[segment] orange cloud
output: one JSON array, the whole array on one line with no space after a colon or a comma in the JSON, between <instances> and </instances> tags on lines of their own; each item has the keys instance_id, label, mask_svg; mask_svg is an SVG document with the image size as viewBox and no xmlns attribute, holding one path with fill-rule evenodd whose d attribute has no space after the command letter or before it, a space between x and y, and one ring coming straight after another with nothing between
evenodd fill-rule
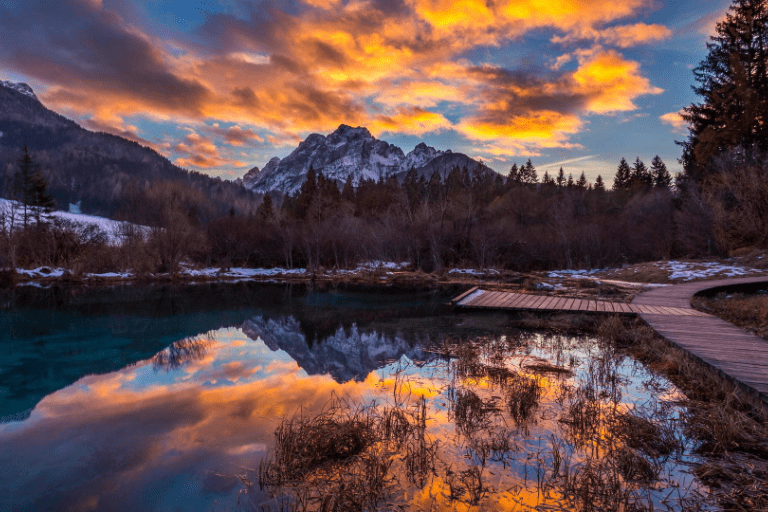
<instances>
[{"instance_id":1,"label":"orange cloud","mask_svg":"<svg viewBox=\"0 0 768 512\"><path fill-rule=\"evenodd\" d=\"M684 111L679 111L677 112L670 112L660 116L660 120L664 123L669 125L672 127L672 131L676 133L685 134L688 129L688 123L683 119L681 115Z\"/></svg>"},{"instance_id":2,"label":"orange cloud","mask_svg":"<svg viewBox=\"0 0 768 512\"><path fill-rule=\"evenodd\" d=\"M578 132L582 124L581 120L577 116L565 115L551 111L540 111L527 116L518 116L502 122L491 117L474 119L460 125L459 130L472 140L486 140L508 139L525 143L534 143L542 147L561 147L560 143L564 141L567 134Z\"/></svg>"},{"instance_id":3,"label":"orange cloud","mask_svg":"<svg viewBox=\"0 0 768 512\"><path fill-rule=\"evenodd\" d=\"M650 85L650 81L641 75L639 63L626 60L618 53L614 51L602 51L593 55L589 55L580 60L580 67L573 73L572 78L576 85L576 89L590 97L586 107L588 112L598 114L606 114L621 111L629 111L637 109L634 100L639 96L651 94L660 94L664 90Z\"/></svg>"},{"instance_id":4,"label":"orange cloud","mask_svg":"<svg viewBox=\"0 0 768 512\"><path fill-rule=\"evenodd\" d=\"M476 115L465 117L456 127L469 140L484 142L483 158L491 158L501 156L536 156L542 148L575 148L579 146L569 141L570 136L583 128L585 115L596 114L603 115L636 110L635 99L643 95L661 93L661 89L656 88L641 74L639 64L626 59L616 51L599 49L581 52L576 55L580 66L574 71L562 72L559 76L543 79L515 73L493 66L476 67L468 71L467 79L476 89L474 96L483 99L478 105Z\"/></svg>"},{"instance_id":5,"label":"orange cloud","mask_svg":"<svg viewBox=\"0 0 768 512\"><path fill-rule=\"evenodd\" d=\"M636 23L631 25L623 25L605 28L586 27L562 36L555 36L551 40L556 43L571 43L580 40L590 40L621 48L625 48L656 43L671 37L672 31L663 25L655 24Z\"/></svg>"},{"instance_id":6,"label":"orange cloud","mask_svg":"<svg viewBox=\"0 0 768 512\"><path fill-rule=\"evenodd\" d=\"M218 168L227 166L244 167L248 165L247 163L228 159L221 156L218 146L210 139L193 131L185 137L184 141L173 146L173 150L177 153L185 156L175 159L174 163L182 167L193 167L207 169Z\"/></svg>"},{"instance_id":7,"label":"orange cloud","mask_svg":"<svg viewBox=\"0 0 768 512\"><path fill-rule=\"evenodd\" d=\"M397 109L393 115L384 115L374 118L369 124L371 133L391 132L417 135L442 131L451 128L451 123L441 114L428 111L419 107L407 108L402 107Z\"/></svg>"},{"instance_id":8,"label":"orange cloud","mask_svg":"<svg viewBox=\"0 0 768 512\"><path fill-rule=\"evenodd\" d=\"M558 32L553 41L576 45L585 40L622 48L659 41L670 36L667 27L638 23L608 27L654 6L653 0L502 0L491 2L484 0L305 0L290 12L273 3L271 10L256 11L242 4L249 17L218 13L209 15L194 35L208 45L165 39L150 33L93 0L82 0L87 7L73 7L70 3L33 7L22 18L45 32L45 37L32 36L31 26L14 26L0 19L0 27L13 51L0 54L0 64L52 85L42 99L53 108L74 111L82 117L141 139L141 134L127 128L126 118L137 115L160 121L175 120L217 139L182 140L172 145L179 164L203 169L244 164L226 157L226 147L302 139L310 132L330 132L342 122L369 127L372 131L416 135L454 129L466 137L505 150L531 153L545 147L570 147L569 137L583 128L583 115L635 110L638 96L660 93L643 75L638 64L613 51L572 49L555 60L555 72L569 59L578 59L577 71L548 76L549 70L513 72L486 65L478 50L494 50L522 42L529 31L546 29ZM226 132L207 130L213 120L235 125ZM79 22L63 24L62 19Z\"/></svg>"}]
</instances>

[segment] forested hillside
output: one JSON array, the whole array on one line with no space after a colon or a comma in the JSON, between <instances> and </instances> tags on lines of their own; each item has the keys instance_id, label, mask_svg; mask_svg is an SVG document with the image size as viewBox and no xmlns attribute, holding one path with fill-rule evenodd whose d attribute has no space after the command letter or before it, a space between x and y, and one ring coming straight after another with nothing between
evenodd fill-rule
<instances>
[{"instance_id":1,"label":"forested hillside","mask_svg":"<svg viewBox=\"0 0 768 512\"><path fill-rule=\"evenodd\" d=\"M4 85L0 91L0 197L12 197L13 177L18 169L25 144L48 182L50 192L60 207L80 202L84 212L119 218L141 223L152 223L150 204L157 199L158 191L151 190L157 186L174 188L176 193L187 195L196 202L199 221L205 222L234 208L246 214L257 205L256 196L239 185L202 174L181 169L151 149L117 136L85 130L74 122L46 108L31 94L25 94Z\"/></svg>"}]
</instances>

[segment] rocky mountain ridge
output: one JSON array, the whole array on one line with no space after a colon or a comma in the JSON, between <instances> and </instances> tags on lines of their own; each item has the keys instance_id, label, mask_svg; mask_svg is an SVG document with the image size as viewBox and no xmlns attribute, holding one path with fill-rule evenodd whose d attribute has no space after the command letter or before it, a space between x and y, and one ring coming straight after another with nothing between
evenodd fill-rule
<instances>
[{"instance_id":1,"label":"rocky mountain ridge","mask_svg":"<svg viewBox=\"0 0 768 512\"><path fill-rule=\"evenodd\" d=\"M436 171L443 177L455 167L492 172L489 168L463 154L439 150L422 142L406 155L401 148L382 140L377 139L364 127L353 127L343 124L329 135L311 134L290 154L283 159L273 158L260 170L254 167L239 180L245 187L258 193L279 192L286 194L295 194L304 182L310 167L342 186L351 175L353 185L357 186L362 180L371 179L377 181L394 175L401 180L410 169L415 169L419 176L429 177Z\"/></svg>"}]
</instances>

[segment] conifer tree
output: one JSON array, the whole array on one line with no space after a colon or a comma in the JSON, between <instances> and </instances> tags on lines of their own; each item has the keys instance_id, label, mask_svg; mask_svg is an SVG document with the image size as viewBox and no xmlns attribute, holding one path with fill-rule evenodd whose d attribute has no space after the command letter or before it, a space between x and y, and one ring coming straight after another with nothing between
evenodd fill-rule
<instances>
[{"instance_id":1,"label":"conifer tree","mask_svg":"<svg viewBox=\"0 0 768 512\"><path fill-rule=\"evenodd\" d=\"M257 212L262 219L265 220L271 219L274 215L273 202L271 196L266 192L263 197L262 203L259 207Z\"/></svg>"},{"instance_id":2,"label":"conifer tree","mask_svg":"<svg viewBox=\"0 0 768 512\"><path fill-rule=\"evenodd\" d=\"M581 188L585 189L588 187L588 183L584 172L582 172L576 184L579 188Z\"/></svg>"},{"instance_id":3,"label":"conifer tree","mask_svg":"<svg viewBox=\"0 0 768 512\"><path fill-rule=\"evenodd\" d=\"M25 229L28 223L29 213L28 207L34 208L36 222L39 224L41 210L48 211L52 210L55 205L54 199L47 191L48 185L47 181L40 171L39 166L35 164L30 154L26 144L23 149L23 153L22 157L19 161L19 169L14 177L15 196L24 204L23 221Z\"/></svg>"},{"instance_id":4,"label":"conifer tree","mask_svg":"<svg viewBox=\"0 0 768 512\"><path fill-rule=\"evenodd\" d=\"M561 167L560 167L558 175L556 179L556 184L561 187L565 185L566 181L563 168Z\"/></svg>"},{"instance_id":5,"label":"conifer tree","mask_svg":"<svg viewBox=\"0 0 768 512\"><path fill-rule=\"evenodd\" d=\"M521 176L518 168L517 163L513 163L512 167L510 169L509 174L508 172L506 183L508 187L515 183L519 183Z\"/></svg>"},{"instance_id":6,"label":"conifer tree","mask_svg":"<svg viewBox=\"0 0 768 512\"><path fill-rule=\"evenodd\" d=\"M534 184L538 182L537 172L530 159L529 158L525 165L521 167L519 172L520 176L520 182L527 184Z\"/></svg>"},{"instance_id":7,"label":"conifer tree","mask_svg":"<svg viewBox=\"0 0 768 512\"><path fill-rule=\"evenodd\" d=\"M298 216L304 219L312 203L318 195L318 186L316 173L312 165L306 174L306 178L299 191L296 203Z\"/></svg>"},{"instance_id":8,"label":"conifer tree","mask_svg":"<svg viewBox=\"0 0 768 512\"><path fill-rule=\"evenodd\" d=\"M734 0L724 20L717 24L716 33L707 45L709 53L694 71L696 85L692 88L702 99L702 103L695 103L684 109L683 117L689 124L689 137L683 144L683 162L686 174L699 181L707 171L707 165L712 158L733 148L739 147L746 151L768 151L768 46L768 0Z\"/></svg>"},{"instance_id":9,"label":"conifer tree","mask_svg":"<svg viewBox=\"0 0 768 512\"><path fill-rule=\"evenodd\" d=\"M569 188L573 188L575 185L573 177L571 173L569 173L568 178L567 185L565 185Z\"/></svg>"},{"instance_id":10,"label":"conifer tree","mask_svg":"<svg viewBox=\"0 0 768 512\"><path fill-rule=\"evenodd\" d=\"M341 193L341 199L350 203L355 203L355 192L354 187L352 183L352 174L348 175ZM409 177L406 175L406 179Z\"/></svg>"},{"instance_id":11,"label":"conifer tree","mask_svg":"<svg viewBox=\"0 0 768 512\"><path fill-rule=\"evenodd\" d=\"M651 162L650 172L653 180L653 185L656 187L670 188L672 179L664 163L657 154Z\"/></svg>"},{"instance_id":12,"label":"conifer tree","mask_svg":"<svg viewBox=\"0 0 768 512\"><path fill-rule=\"evenodd\" d=\"M622 190L626 190L630 187L631 181L631 170L626 160L622 157L619 164L615 177L614 176L613 190L617 191Z\"/></svg>"},{"instance_id":13,"label":"conifer tree","mask_svg":"<svg viewBox=\"0 0 768 512\"><path fill-rule=\"evenodd\" d=\"M632 167L629 182L629 187L635 189L648 188L652 186L653 182L652 177L646 166L638 156Z\"/></svg>"},{"instance_id":14,"label":"conifer tree","mask_svg":"<svg viewBox=\"0 0 768 512\"><path fill-rule=\"evenodd\" d=\"M593 189L600 192L605 192L605 185L601 175L598 175L595 181Z\"/></svg>"}]
</instances>

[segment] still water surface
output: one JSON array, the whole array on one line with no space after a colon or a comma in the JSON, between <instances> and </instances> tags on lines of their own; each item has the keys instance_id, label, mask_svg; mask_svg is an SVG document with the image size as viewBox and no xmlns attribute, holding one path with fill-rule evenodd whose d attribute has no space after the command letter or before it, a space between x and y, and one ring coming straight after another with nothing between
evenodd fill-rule
<instances>
[{"instance_id":1,"label":"still water surface","mask_svg":"<svg viewBox=\"0 0 768 512\"><path fill-rule=\"evenodd\" d=\"M588 456L568 418L585 388L598 402L674 425L680 413L676 388L630 359L612 357L592 338L553 336L513 329L507 315L451 313L442 304L458 290L427 290L332 288L239 283L186 286L121 287L95 290L19 288L0 297L0 482L1 510L104 510L109 511L260 510L262 506L279 506L273 489L259 490L255 484L260 461L274 448L274 431L285 416L318 414L334 395L350 403L391 402L396 393L428 400L428 437L436 443L442 465L431 474L428 484L417 486L397 499L408 508L463 510L473 507L451 476L475 467L485 480L475 508L494 510L522 509L562 497L541 481L562 479L546 471L552 465L553 447L575 468ZM654 459L658 478L643 491L656 505L681 502L700 490L686 470L693 460L691 442L680 435L677 455ZM507 410L504 387L486 369L506 367L535 380L541 391L534 413L524 421ZM469 429L457 412L457 397L480 403L478 424ZM533 362L554 364L569 370L555 376L525 370ZM508 439L507 454L489 453L482 437ZM472 372L466 364L466 347L471 347Z\"/></svg>"}]
</instances>

